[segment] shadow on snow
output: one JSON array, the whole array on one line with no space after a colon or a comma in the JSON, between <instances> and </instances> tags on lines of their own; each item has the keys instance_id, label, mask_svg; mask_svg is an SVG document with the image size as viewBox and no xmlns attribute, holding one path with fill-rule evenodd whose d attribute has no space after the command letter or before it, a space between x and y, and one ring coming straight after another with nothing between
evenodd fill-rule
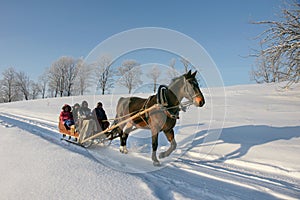
<instances>
[{"instance_id":1,"label":"shadow on snow","mask_svg":"<svg viewBox=\"0 0 300 200\"><path fill-rule=\"evenodd\" d=\"M222 159L223 160L239 158L247 154L250 149L255 146L264 144L280 140L289 140L293 138L300 138L300 126L286 127L274 127L263 125L257 125L259 126L251 125L247 125L243 126L233 127L223 129L218 141L216 141L216 144L237 144L241 146L237 149L225 155ZM199 131L194 139L190 149L192 149L200 145L204 145L204 137L201 137L208 131Z\"/></svg>"},{"instance_id":2,"label":"shadow on snow","mask_svg":"<svg viewBox=\"0 0 300 200\"><path fill-rule=\"evenodd\" d=\"M253 189L229 183L225 181L210 178L192 173L175 166L173 167L167 167L159 171L135 175L145 180L148 185L156 196L161 199L170 199L174 198L175 193L187 198L195 198L196 196L200 198L211 199L226 197L249 199L255 198L262 199L275 199L272 195L267 192L258 191ZM217 169L224 172L214 175L227 179L223 168L212 165L209 163L215 163L222 162L227 159L239 158L247 154L248 151L254 146L280 140L287 140L300 137L300 126L292 127L273 127L262 125L258 126L250 125L245 126L234 127L222 129L222 133L217 142L220 144L224 143L231 144L239 144L240 148L229 153L223 158L219 160L207 161L191 161L184 156L177 161L186 164L196 170L209 174L215 174ZM286 182L270 178L266 180L274 182L274 184L268 183L265 186L264 182L260 183L262 185L266 187L273 187L283 192L287 189L286 192L293 196L299 194L300 189L293 184ZM189 139L193 140L192 144L187 150L191 150L202 145L208 145L204 143L205 137L202 137L208 132L205 130L197 133L195 137L191 136ZM245 172L240 172L236 171L236 173L241 173L247 177L253 176L252 174L248 174ZM202 166L209 166L213 169L207 169L207 167L200 167ZM231 169L229 173L235 173L235 171ZM276 186L278 182L282 186ZM255 180L254 184L259 181Z\"/></svg>"}]
</instances>

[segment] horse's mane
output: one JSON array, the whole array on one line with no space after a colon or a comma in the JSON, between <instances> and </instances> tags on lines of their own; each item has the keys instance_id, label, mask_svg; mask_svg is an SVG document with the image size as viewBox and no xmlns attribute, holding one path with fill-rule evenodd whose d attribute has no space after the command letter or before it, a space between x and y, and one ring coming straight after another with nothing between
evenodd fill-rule
<instances>
[{"instance_id":1,"label":"horse's mane","mask_svg":"<svg viewBox=\"0 0 300 200\"><path fill-rule=\"evenodd\" d=\"M171 84L175 82L183 77L183 75L176 77L171 79L170 85Z\"/></svg>"}]
</instances>

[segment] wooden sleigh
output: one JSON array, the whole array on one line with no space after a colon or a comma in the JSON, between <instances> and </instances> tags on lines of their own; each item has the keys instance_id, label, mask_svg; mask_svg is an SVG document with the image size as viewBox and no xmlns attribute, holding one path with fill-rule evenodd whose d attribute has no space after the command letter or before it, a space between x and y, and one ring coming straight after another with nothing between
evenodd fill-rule
<instances>
[{"instance_id":1,"label":"wooden sleigh","mask_svg":"<svg viewBox=\"0 0 300 200\"><path fill-rule=\"evenodd\" d=\"M86 139L83 141L79 141L80 134L75 128L75 132L71 132L73 131L67 129L61 120L59 119L58 125L59 133L63 135L62 136L61 140L67 141L67 142L82 146L86 148L94 144L102 143L108 145L110 144L112 140L120 136L113 136L109 134L104 135L104 133L106 133L113 129L110 129L107 131L106 132L107 128L103 133L103 134L96 133L94 134L98 134L98 137L93 137L93 139Z\"/></svg>"},{"instance_id":2,"label":"wooden sleigh","mask_svg":"<svg viewBox=\"0 0 300 200\"><path fill-rule=\"evenodd\" d=\"M72 137L76 139L80 138L79 137L79 133L80 132L76 131L73 133L72 134L71 130L67 130L63 123L59 120L61 119L59 119L58 127L59 131L63 136L63 137L67 136Z\"/></svg>"},{"instance_id":3,"label":"wooden sleigh","mask_svg":"<svg viewBox=\"0 0 300 200\"><path fill-rule=\"evenodd\" d=\"M63 137L61 139L84 147L86 148L92 145L92 144L96 144L100 143L108 145L110 144L112 140L119 137L119 135L114 135L111 131L116 128L123 124L124 124L138 117L140 117L147 112L148 112L154 109L160 108L158 104L156 104L151 107L139 112L136 114L114 125L113 125L105 130L99 132L94 134L91 136L80 141L79 140L80 132L76 131L72 134L70 130L67 130L63 123L59 120L58 128ZM71 140L73 136L74 140Z\"/></svg>"}]
</instances>

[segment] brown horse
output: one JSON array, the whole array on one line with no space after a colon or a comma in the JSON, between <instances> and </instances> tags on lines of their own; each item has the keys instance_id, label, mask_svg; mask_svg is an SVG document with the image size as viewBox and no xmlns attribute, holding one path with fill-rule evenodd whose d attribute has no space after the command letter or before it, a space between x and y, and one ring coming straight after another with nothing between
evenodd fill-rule
<instances>
[{"instance_id":1,"label":"brown horse","mask_svg":"<svg viewBox=\"0 0 300 200\"><path fill-rule=\"evenodd\" d=\"M180 104L183 98L186 98L196 106L201 108L205 103L205 101L201 91L200 91L198 83L195 77L197 72L196 70L193 74L190 71L177 78L173 79L169 86L165 87L163 92L158 91L162 96L156 95L151 96L147 99L136 97L129 97L125 98L121 97L118 102L116 112L116 119L113 124L114 125L123 120L127 119L135 114L163 101L165 103L160 105L160 106L145 113L145 114L115 128L111 133L120 135L120 152L127 153L126 143L129 133L139 128L151 129L152 134L152 158L154 166L159 166L160 164L157 158L156 153L158 145L158 133L163 130L170 144L169 149L159 154L159 158L163 158L168 156L175 150L177 145L175 140L173 127L175 126L180 110Z\"/></svg>"}]
</instances>

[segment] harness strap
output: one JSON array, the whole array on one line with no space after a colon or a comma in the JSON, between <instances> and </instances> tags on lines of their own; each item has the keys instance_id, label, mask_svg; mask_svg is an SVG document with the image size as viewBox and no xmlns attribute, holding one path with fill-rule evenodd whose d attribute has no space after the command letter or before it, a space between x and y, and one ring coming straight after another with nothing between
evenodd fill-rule
<instances>
[{"instance_id":1,"label":"harness strap","mask_svg":"<svg viewBox=\"0 0 300 200\"><path fill-rule=\"evenodd\" d=\"M141 116L139 117L143 120L141 121L144 121L145 125L146 123L149 128L150 128L148 121L149 115L147 111L145 114L145 119ZM145 102L141 110L139 111L142 111L146 109L147 109L147 105L149 102L151 98L151 97L152 96L148 97L147 101Z\"/></svg>"},{"instance_id":2,"label":"harness strap","mask_svg":"<svg viewBox=\"0 0 300 200\"><path fill-rule=\"evenodd\" d=\"M165 85L160 85L158 89L157 96L157 103L162 105L164 106L168 106L168 102L166 97L166 93L168 89L169 88Z\"/></svg>"},{"instance_id":3,"label":"harness strap","mask_svg":"<svg viewBox=\"0 0 300 200\"><path fill-rule=\"evenodd\" d=\"M164 111L167 116L173 119L179 119L179 113L177 114L171 114L169 110L167 109L164 110Z\"/></svg>"},{"instance_id":4,"label":"harness strap","mask_svg":"<svg viewBox=\"0 0 300 200\"><path fill-rule=\"evenodd\" d=\"M165 85L160 85L158 89L157 96L157 102L160 106L161 108L168 117L174 119L179 119L179 111L181 110L180 105L176 105L174 106L168 107L168 101L166 96L166 92L169 90L167 86Z\"/></svg>"}]
</instances>

